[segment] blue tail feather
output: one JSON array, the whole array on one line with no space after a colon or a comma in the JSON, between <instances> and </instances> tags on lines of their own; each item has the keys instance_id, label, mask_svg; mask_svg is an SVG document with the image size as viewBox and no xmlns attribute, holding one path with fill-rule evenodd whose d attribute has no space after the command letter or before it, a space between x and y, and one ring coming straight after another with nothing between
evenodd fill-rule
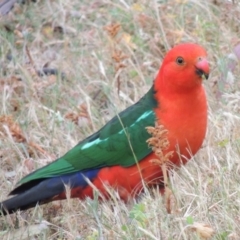
<instances>
[{"instance_id":1,"label":"blue tail feather","mask_svg":"<svg viewBox=\"0 0 240 240\"><path fill-rule=\"evenodd\" d=\"M50 199L55 196L65 191L65 185L67 185L71 188L81 187L83 188L88 185L86 178L92 181L97 175L100 169L95 169L91 170L87 170L64 175L45 179L39 179L38 181L32 182L27 183L20 186L10 193L13 194L18 194L0 204L0 215L1 211L5 216L7 212L11 213L19 210L24 210L34 206L37 204L46 203Z\"/></svg>"}]
</instances>

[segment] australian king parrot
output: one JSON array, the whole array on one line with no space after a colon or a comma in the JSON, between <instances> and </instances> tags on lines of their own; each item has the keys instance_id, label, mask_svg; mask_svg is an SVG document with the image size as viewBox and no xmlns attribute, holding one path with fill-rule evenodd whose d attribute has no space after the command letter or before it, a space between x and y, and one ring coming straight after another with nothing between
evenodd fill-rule
<instances>
[{"instance_id":1,"label":"australian king parrot","mask_svg":"<svg viewBox=\"0 0 240 240\"><path fill-rule=\"evenodd\" d=\"M157 158L146 142L151 136L146 130L146 126L154 126L156 121L166 129L169 146L168 151L174 152L170 160L172 164L178 166L187 162L200 148L205 137L207 125L207 103L205 91L202 83L204 78L208 78L209 72L209 65L205 49L197 44L185 43L173 47L165 56L159 71L149 90L138 102L116 115L99 130L80 142L63 156L49 164L33 172L21 179L15 189L10 192L11 197L0 204L0 210L3 214L12 213L18 210L24 210L36 205L66 198L65 184L70 187L71 197L83 199L87 197L93 197L93 185L106 199L110 196L105 188L109 186L117 191L121 199L125 201L135 197L143 191L143 183L150 187L158 185L162 188L162 172L159 166L152 163L152 159Z\"/></svg>"}]
</instances>

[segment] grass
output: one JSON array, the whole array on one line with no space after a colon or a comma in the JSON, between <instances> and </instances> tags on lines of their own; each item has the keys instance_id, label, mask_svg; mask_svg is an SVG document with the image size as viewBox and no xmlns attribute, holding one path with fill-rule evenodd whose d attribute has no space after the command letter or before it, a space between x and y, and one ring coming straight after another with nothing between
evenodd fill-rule
<instances>
[{"instance_id":1,"label":"grass","mask_svg":"<svg viewBox=\"0 0 240 240\"><path fill-rule=\"evenodd\" d=\"M209 111L208 133L202 149L188 164L172 174L170 179L177 209L173 214L167 214L165 205L161 195L157 192L147 192L137 201L127 205L117 200L117 195L109 202L98 203L97 199L82 201L76 199L53 203L0 219L0 236L4 239L144 239L200 239L201 233L215 230L211 239L237 239L240 234L240 224L239 211L240 201L239 172L240 131L239 84L240 73L239 60L233 68L229 64L229 55L239 41L240 27L239 17L240 7L238 1L200 1L194 0L184 1L116 1L101 0L97 1L55 1L45 0L16 6L8 16L1 18L0 39L0 105L0 115L2 126L0 124L0 199L3 200L21 178L35 169L52 161L66 152L80 140L97 130L115 114L138 100L149 88L156 74L162 59L168 49L180 42L196 42L204 46L207 50L211 64L211 73L210 80L204 83L208 95ZM65 75L39 77L37 71L45 68L54 68ZM9 116L7 121L3 116Z\"/></svg>"}]
</instances>

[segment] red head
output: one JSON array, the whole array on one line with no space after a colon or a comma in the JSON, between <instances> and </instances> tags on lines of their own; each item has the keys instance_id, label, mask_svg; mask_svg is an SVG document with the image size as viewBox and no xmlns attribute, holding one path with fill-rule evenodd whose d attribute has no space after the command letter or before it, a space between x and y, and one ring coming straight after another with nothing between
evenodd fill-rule
<instances>
[{"instance_id":1,"label":"red head","mask_svg":"<svg viewBox=\"0 0 240 240\"><path fill-rule=\"evenodd\" d=\"M202 78L204 75L208 79L209 71L209 65L207 59L207 54L205 50L200 46L196 44L186 43L182 44L176 46L168 52L164 59L159 73L154 84L156 90L165 88L165 92L171 89L171 91L180 92L189 91L189 89L193 88L202 84Z\"/></svg>"}]
</instances>

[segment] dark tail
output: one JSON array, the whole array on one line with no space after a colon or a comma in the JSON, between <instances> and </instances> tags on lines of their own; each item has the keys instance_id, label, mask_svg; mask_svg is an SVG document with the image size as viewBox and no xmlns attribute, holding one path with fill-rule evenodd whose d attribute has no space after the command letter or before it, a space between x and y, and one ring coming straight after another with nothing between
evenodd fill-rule
<instances>
[{"instance_id":1,"label":"dark tail","mask_svg":"<svg viewBox=\"0 0 240 240\"><path fill-rule=\"evenodd\" d=\"M56 177L45 179L39 179L28 182L21 185L14 189L9 195L16 195L0 203L0 215L4 215L15 212L18 210L25 210L35 206L38 204L43 204L52 201L53 197L57 196L65 191L65 185L71 186L69 187L74 188L80 187L83 188L88 185L87 180L86 182L86 177L92 180L97 174L99 169L92 170L79 172L66 175L60 177Z\"/></svg>"},{"instance_id":2,"label":"dark tail","mask_svg":"<svg viewBox=\"0 0 240 240\"><path fill-rule=\"evenodd\" d=\"M1 2L0 5L0 12L2 15L6 15L13 7L13 6L17 0L5 0Z\"/></svg>"},{"instance_id":3,"label":"dark tail","mask_svg":"<svg viewBox=\"0 0 240 240\"><path fill-rule=\"evenodd\" d=\"M11 192L10 194L19 194L15 196L0 203L0 215L6 215L6 214L15 212L18 210L25 210L35 206L38 204L42 204L51 201L51 198L59 194L64 191L64 185L62 181L60 183L58 180L58 185L54 184L54 186L50 186L49 188L49 185L53 179L44 179L36 181L35 181L24 184L20 186ZM31 185L33 186L28 186Z\"/></svg>"}]
</instances>

